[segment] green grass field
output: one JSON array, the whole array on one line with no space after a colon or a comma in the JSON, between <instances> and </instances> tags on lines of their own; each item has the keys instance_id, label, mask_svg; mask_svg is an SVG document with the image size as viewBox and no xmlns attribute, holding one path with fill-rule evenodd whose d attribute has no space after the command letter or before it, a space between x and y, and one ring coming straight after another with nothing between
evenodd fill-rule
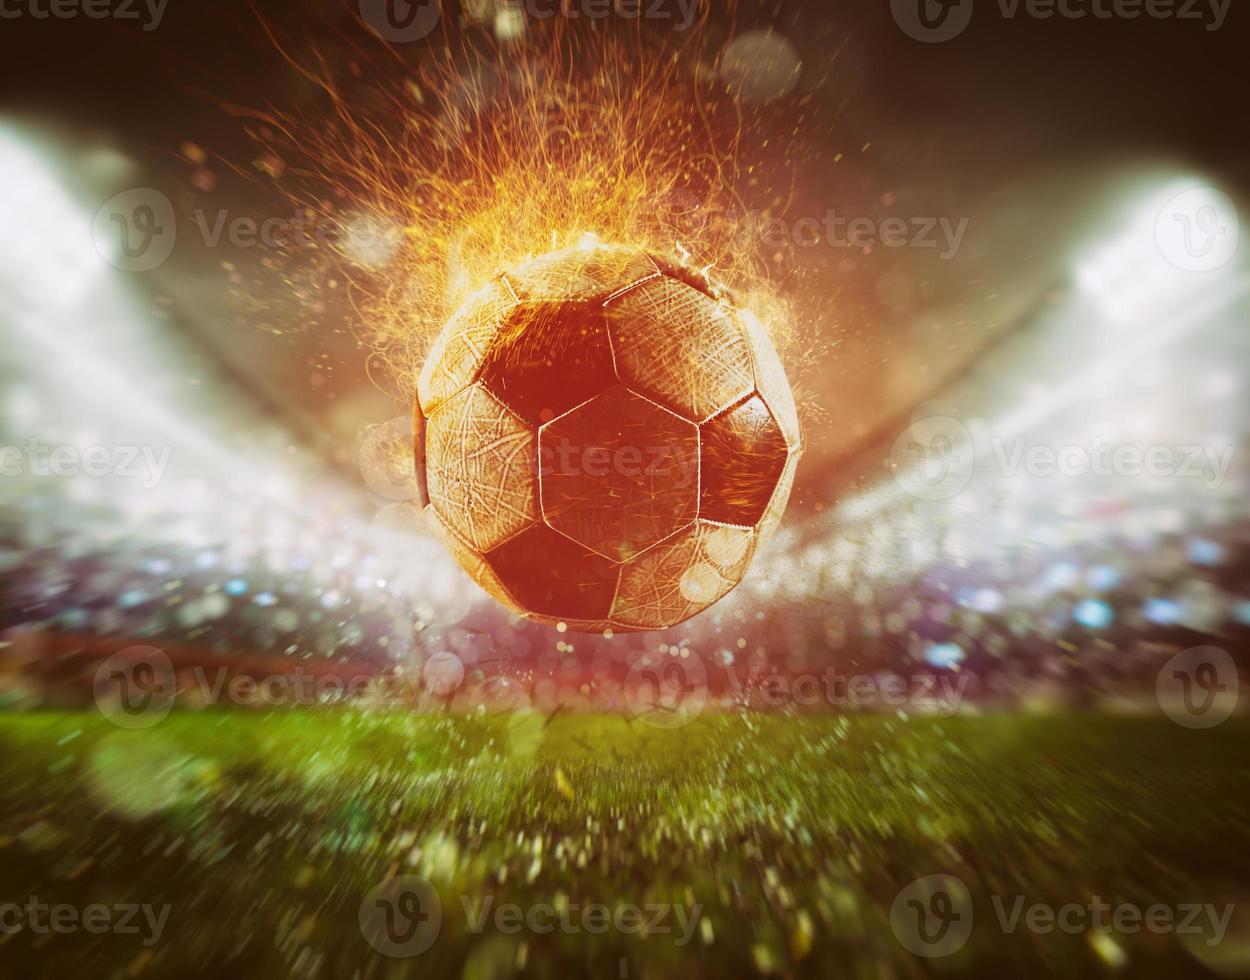
<instances>
[{"instance_id":1,"label":"green grass field","mask_svg":"<svg viewBox=\"0 0 1250 980\"><path fill-rule=\"evenodd\" d=\"M36 977L503 977L950 976L1235 976L1250 973L1250 724L1236 720L1212 731L1188 731L1161 719L1076 715L936 718L720 716L668 732L601 716L447 718L328 710L281 714L175 713L150 730L126 731L93 714L0 714L0 902L169 904L162 936L19 931L0 936L0 976ZM1034 903L1236 903L1222 943L1176 934L1004 931L994 901ZM967 944L944 958L909 953L891 927L891 908L901 888L938 872L957 876L970 890L973 925ZM442 926L428 949L410 958L385 957L364 939L358 914L371 889L393 875L420 875L434 886L442 907ZM663 919L675 932L612 928L592 935L572 913L588 905L681 907L689 924L683 945L675 910ZM487 895L492 904L561 909L572 926L539 932L476 921Z\"/></svg>"}]
</instances>

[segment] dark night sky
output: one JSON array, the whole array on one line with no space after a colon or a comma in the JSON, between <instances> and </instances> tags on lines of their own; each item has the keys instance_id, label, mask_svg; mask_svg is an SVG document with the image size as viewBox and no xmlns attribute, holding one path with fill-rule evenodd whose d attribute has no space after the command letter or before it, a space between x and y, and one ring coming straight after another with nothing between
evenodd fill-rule
<instances>
[{"instance_id":1,"label":"dark night sky","mask_svg":"<svg viewBox=\"0 0 1250 980\"><path fill-rule=\"evenodd\" d=\"M951 375L1051 283L1087 203L1103 192L1077 186L1092 173L1113 184L1125 163L1159 160L1209 175L1231 189L1250 185L1250 113L1243 95L1248 11L1232 8L1219 32L1192 20L1003 20L996 0L979 0L970 28L948 44L925 45L906 37L892 19L888 0L743 5L737 16L738 32L771 26L792 41L804 63L802 81L792 100L811 97L803 138L827 158L843 153L841 165L803 173L799 206L869 213L887 196L914 214L972 215L970 244L957 262L923 265L930 255L878 256L857 266L833 254L803 256L821 267L828 310L816 317L837 340L835 355L799 370L798 385L835 425L820 425L811 460L825 452L830 465L923 396L923 383ZM176 150L185 139L246 162L249 142L220 103L289 105L307 97L274 52L246 0L169 0L158 29L145 32L138 21L22 18L0 21L0 111L15 109L121 146L153 171L186 175ZM255 382L271 386L270 398L325 425L337 409L326 400L364 389L364 356L349 345L331 351L339 363L335 386L298 391L282 371L303 377L306 352L264 348L241 326L213 325L222 358L238 357L240 372L268 363ZM382 45L356 22L345 0L259 4L285 37L315 39L346 60L354 43L376 50ZM913 325L926 316L943 320L941 335L921 335ZM424 42L398 51L399 64L421 58ZM727 17L716 14L708 34L724 35ZM247 191L223 182L218 197ZM7 0L18 7L47 0ZM999 215L1015 222L995 228Z\"/></svg>"},{"instance_id":2,"label":"dark night sky","mask_svg":"<svg viewBox=\"0 0 1250 980\"><path fill-rule=\"evenodd\" d=\"M919 45L896 28L885 0L789 3L739 13L740 29L773 24L795 43L808 67L825 63L840 49L821 94L831 114L845 101L838 117L848 134L879 140L896 130L933 134L933 153L976 173L1069 154L1075 148L1101 147L1175 151L1207 166L1234 172L1247 158L1250 112L1243 97L1245 53L1250 28L1235 8L1217 33L1194 21L1002 20L996 5L984 0L966 33L946 44ZM204 95L281 96L282 75L258 34L254 15L244 0L170 0L158 29L146 32L133 20L0 20L0 90L4 105L39 104L157 145L212 113ZM352 18L338 0L259 4L266 16L285 26L315 34L328 24L350 27ZM41 0L8 0L18 6Z\"/></svg>"}]
</instances>

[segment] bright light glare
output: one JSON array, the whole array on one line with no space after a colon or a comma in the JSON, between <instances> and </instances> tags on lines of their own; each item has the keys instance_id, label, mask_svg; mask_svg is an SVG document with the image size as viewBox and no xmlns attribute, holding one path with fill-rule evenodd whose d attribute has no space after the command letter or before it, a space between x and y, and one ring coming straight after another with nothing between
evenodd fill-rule
<instances>
[{"instance_id":1,"label":"bright light glare","mask_svg":"<svg viewBox=\"0 0 1250 980\"><path fill-rule=\"evenodd\" d=\"M1129 324L1144 315L1156 316L1210 287L1210 274L1225 270L1237 250L1239 235L1238 211L1228 195L1194 178L1168 183L1139 204L1121 232L1097 246L1076 263L1075 276L1079 288L1113 324Z\"/></svg>"},{"instance_id":2,"label":"bright light glare","mask_svg":"<svg viewBox=\"0 0 1250 980\"><path fill-rule=\"evenodd\" d=\"M51 175L50 163L35 146L12 127L0 123L0 212L5 218L0 224L0 282L6 295L5 306L50 306L63 309L76 303L105 266L93 245L89 222L66 191Z\"/></svg>"}]
</instances>

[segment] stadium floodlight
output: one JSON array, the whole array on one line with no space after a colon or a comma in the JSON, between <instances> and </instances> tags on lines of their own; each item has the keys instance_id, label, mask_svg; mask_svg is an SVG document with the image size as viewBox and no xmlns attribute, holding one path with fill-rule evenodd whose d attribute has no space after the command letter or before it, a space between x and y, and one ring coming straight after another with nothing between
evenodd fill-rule
<instances>
[{"instance_id":1,"label":"stadium floodlight","mask_svg":"<svg viewBox=\"0 0 1250 980\"><path fill-rule=\"evenodd\" d=\"M106 265L93 246L89 221L83 220L81 210L54 177L51 164L34 144L17 128L0 122L0 212L6 216L0 224L0 288L4 296L3 306L10 311L28 306L69 308L84 294Z\"/></svg>"}]
</instances>

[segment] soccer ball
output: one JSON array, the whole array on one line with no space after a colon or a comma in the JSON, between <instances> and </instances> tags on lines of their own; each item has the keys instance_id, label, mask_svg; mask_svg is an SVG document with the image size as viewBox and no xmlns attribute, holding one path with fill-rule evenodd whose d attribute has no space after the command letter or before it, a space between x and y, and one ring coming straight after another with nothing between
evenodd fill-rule
<instances>
[{"instance_id":1,"label":"soccer ball","mask_svg":"<svg viewBox=\"0 0 1250 980\"><path fill-rule=\"evenodd\" d=\"M502 275L464 304L437 337L418 380L416 466L429 525L474 580L501 603L528 618L585 632L655 630L678 624L720 600L741 580L756 550L779 523L788 499L800 451L800 433L794 399L778 355L757 319L728 305L701 277L632 247L598 245L549 253Z\"/></svg>"}]
</instances>

